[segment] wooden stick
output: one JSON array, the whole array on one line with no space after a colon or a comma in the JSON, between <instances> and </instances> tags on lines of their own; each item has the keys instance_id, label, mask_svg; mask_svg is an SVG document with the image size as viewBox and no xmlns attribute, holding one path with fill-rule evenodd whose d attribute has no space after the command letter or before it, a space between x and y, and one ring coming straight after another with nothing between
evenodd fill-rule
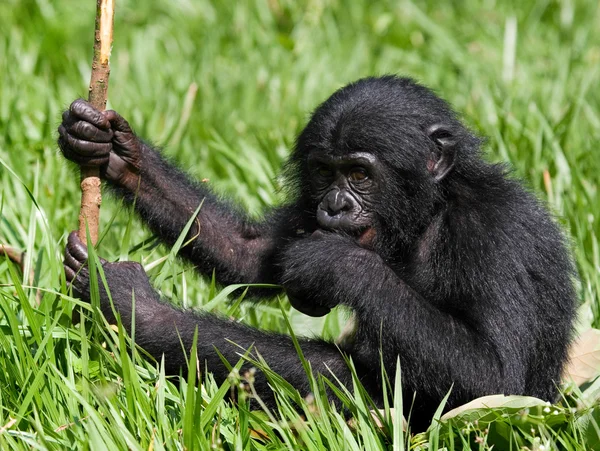
<instances>
[{"instance_id":1,"label":"wooden stick","mask_svg":"<svg viewBox=\"0 0 600 451\"><path fill-rule=\"evenodd\" d=\"M24 269L24 261L23 254L25 253L20 252L13 248L4 244L0 244L0 256L6 256L10 260L19 265L22 272Z\"/></svg>"},{"instance_id":2,"label":"wooden stick","mask_svg":"<svg viewBox=\"0 0 600 451\"><path fill-rule=\"evenodd\" d=\"M113 39L114 5L115 0L97 0L97 7L95 25L95 31L94 52L89 90L89 102L99 110L104 110L106 106L110 70L109 61ZM97 167L81 167L81 187L82 193L78 234L81 241L86 243L86 224L89 229L92 245L96 245L99 234L99 217L101 198L99 171Z\"/></svg>"},{"instance_id":3,"label":"wooden stick","mask_svg":"<svg viewBox=\"0 0 600 451\"><path fill-rule=\"evenodd\" d=\"M0 243L0 257L4 256L13 262L18 265L23 275L23 284L33 285L34 279L34 270L32 267L30 270L28 280L25 274L25 252L21 252L12 247ZM38 306L40 305L42 297L42 291L38 288L36 292L36 301Z\"/></svg>"}]
</instances>

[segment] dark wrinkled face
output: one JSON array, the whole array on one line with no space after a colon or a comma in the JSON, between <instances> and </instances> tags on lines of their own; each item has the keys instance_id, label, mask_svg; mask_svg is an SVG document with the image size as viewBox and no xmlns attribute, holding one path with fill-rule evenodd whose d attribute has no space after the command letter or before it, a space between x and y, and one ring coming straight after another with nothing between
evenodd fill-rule
<instances>
[{"instance_id":1,"label":"dark wrinkled face","mask_svg":"<svg viewBox=\"0 0 600 451\"><path fill-rule=\"evenodd\" d=\"M379 183L380 177L377 160L372 154L364 152L351 152L342 156L336 156L326 153L314 151L308 156L308 165L312 194L317 203L316 216L318 227L326 230L342 232L354 236L359 236L373 225L375 206L375 198L379 192Z\"/></svg>"}]
</instances>

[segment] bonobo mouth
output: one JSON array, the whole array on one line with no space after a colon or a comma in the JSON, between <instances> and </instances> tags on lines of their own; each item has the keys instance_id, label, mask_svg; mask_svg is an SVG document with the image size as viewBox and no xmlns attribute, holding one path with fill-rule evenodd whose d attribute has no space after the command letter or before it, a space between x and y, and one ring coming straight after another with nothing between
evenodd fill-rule
<instances>
[{"instance_id":1,"label":"bonobo mouth","mask_svg":"<svg viewBox=\"0 0 600 451\"><path fill-rule=\"evenodd\" d=\"M360 227L354 227L349 229L339 228L328 228L320 226L315 232L328 232L339 233L356 239L356 242L362 247L369 249L373 248L377 233L375 228L371 225L367 225Z\"/></svg>"},{"instance_id":2,"label":"bonobo mouth","mask_svg":"<svg viewBox=\"0 0 600 451\"><path fill-rule=\"evenodd\" d=\"M368 228L371 226L370 220L359 212L340 212L335 214L319 209L316 214L317 225L322 229L335 232L338 231L353 236L358 236Z\"/></svg>"},{"instance_id":3,"label":"bonobo mouth","mask_svg":"<svg viewBox=\"0 0 600 451\"><path fill-rule=\"evenodd\" d=\"M339 212L335 214L319 208L316 215L317 222L320 227L326 230L336 231L337 230L348 232L356 228L356 215L346 212Z\"/></svg>"}]
</instances>

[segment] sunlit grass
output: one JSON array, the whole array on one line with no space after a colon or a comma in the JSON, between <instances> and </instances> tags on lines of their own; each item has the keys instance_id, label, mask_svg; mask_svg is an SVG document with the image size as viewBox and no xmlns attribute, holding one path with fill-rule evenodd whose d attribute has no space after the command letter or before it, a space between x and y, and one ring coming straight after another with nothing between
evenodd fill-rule
<instances>
[{"instance_id":1,"label":"sunlit grass","mask_svg":"<svg viewBox=\"0 0 600 451\"><path fill-rule=\"evenodd\" d=\"M127 118L139 134L164 148L168 155L223 194L235 197L255 215L282 199L278 170L312 109L338 87L358 77L392 72L414 77L448 99L478 133L489 137L485 149L492 161L508 161L554 212L569 233L580 276L579 295L588 308L588 323L600 326L599 176L600 108L600 17L597 1L465 2L243 0L238 2L119 0L117 7L109 105ZM234 406L222 401L230 392L208 380L198 392L164 374L133 351L124 336L106 327L84 306L83 322L74 327L70 316L78 301L68 296L62 273L61 255L67 233L76 227L79 204L78 172L59 156L55 142L61 112L75 97L86 96L91 60L94 1L6 0L0 4L0 242L25 251L24 273L34 277L23 282L19 269L0 257L0 448L189 449L213 446L231 448L372 449L432 442L455 450L474 445L486 450L506 427L514 437L513 449L551 444L567 449L583 449L597 439L598 409L535 411L528 417L501 416L487 429L459 423L424 437L398 433L387 416L381 429L370 417L368 398L359 385L354 392L342 393L339 406L329 406L323 392L326 382L316 379L314 400L303 401L274 373L271 382L279 389L279 409L269 415L250 409L246 398ZM221 291L178 260L164 259L169 250L153 244L150 233L115 198L104 197L101 230L106 232L97 253L110 260L128 258L143 262L164 293L187 307L208 307L269 330L289 330L277 301L256 307L236 302L211 302ZM283 298L281 304L296 334L338 336L348 313L344 311L316 321L293 311ZM591 387L585 402L593 405L600 389Z\"/></svg>"}]
</instances>

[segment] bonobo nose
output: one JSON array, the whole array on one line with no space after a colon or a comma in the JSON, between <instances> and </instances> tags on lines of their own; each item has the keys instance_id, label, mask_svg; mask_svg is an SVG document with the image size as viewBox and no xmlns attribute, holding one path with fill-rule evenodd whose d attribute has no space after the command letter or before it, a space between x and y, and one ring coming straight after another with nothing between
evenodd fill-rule
<instances>
[{"instance_id":1,"label":"bonobo nose","mask_svg":"<svg viewBox=\"0 0 600 451\"><path fill-rule=\"evenodd\" d=\"M323 198L317 209L316 219L320 227L330 230L352 226L354 219L354 214L357 209L357 205L355 200L347 191L343 190L335 189L326 194Z\"/></svg>"},{"instance_id":2,"label":"bonobo nose","mask_svg":"<svg viewBox=\"0 0 600 451\"><path fill-rule=\"evenodd\" d=\"M322 202L322 209L326 211L330 216L336 216L343 212L351 210L353 206L352 202L352 198L345 192L338 190L336 190L331 192L326 195Z\"/></svg>"}]
</instances>

